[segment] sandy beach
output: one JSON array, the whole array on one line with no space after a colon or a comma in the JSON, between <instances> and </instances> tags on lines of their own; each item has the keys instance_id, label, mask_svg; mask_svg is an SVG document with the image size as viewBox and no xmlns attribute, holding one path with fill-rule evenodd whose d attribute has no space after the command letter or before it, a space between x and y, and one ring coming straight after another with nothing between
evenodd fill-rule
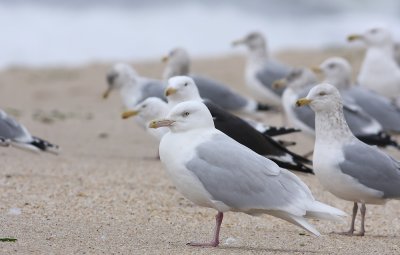
<instances>
[{"instance_id":1,"label":"sandy beach","mask_svg":"<svg viewBox=\"0 0 400 255\"><path fill-rule=\"evenodd\" d=\"M214 224L215 210L196 207L176 191L156 156L158 147L156 141L130 120L122 120L120 116L123 109L119 93L115 93L106 101L100 97L106 87L105 74L111 63L100 63L78 68L32 69L14 67L0 72L0 106L19 120L34 134L60 145L63 152L59 155L29 153L13 148L0 148L0 237L15 237L17 242L0 242L0 254L400 254L400 201L391 201L383 206L367 206L366 237L346 237L331 232L348 230L350 215L342 222L311 221L321 233L322 237L313 237L298 227L269 216L253 217L239 213L227 213L222 224L220 247L211 249L190 247L184 245L190 241L210 240ZM193 72L210 76L230 84L238 90L247 93L243 77L245 60L243 56L226 56L194 60ZM286 51L276 55L281 61L294 65L317 65L328 56L341 55L349 59L355 66L359 66L361 55L357 53L332 49L324 52L310 51ZM317 199L351 213L352 203L340 200L324 190L314 176L299 174L300 178L307 183ZM160 78L163 65L156 60L142 63L132 63L139 73L145 76ZM299 143L292 149L299 153L305 153L312 149L314 142L303 134L287 136ZM285 121L280 113L263 113L253 117L278 126ZM400 160L400 152L388 148L390 154Z\"/></svg>"}]
</instances>

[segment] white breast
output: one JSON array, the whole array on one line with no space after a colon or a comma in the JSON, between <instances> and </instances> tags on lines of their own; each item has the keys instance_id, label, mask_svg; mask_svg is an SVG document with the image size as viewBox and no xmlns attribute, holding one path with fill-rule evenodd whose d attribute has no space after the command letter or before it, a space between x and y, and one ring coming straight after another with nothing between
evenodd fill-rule
<instances>
[{"instance_id":1,"label":"white breast","mask_svg":"<svg viewBox=\"0 0 400 255\"><path fill-rule=\"evenodd\" d=\"M281 106L281 100L279 96L271 91L262 84L256 77L256 73L258 69L254 66L252 65L247 68L246 69L246 73L245 75L246 79L246 83L252 94L255 99L260 102L267 104L271 104L277 106Z\"/></svg>"},{"instance_id":2,"label":"white breast","mask_svg":"<svg viewBox=\"0 0 400 255\"><path fill-rule=\"evenodd\" d=\"M361 184L357 180L350 176L341 172L338 163L343 161L344 157L339 146L339 144L334 141L322 143L317 141L314 149L313 166L316 176L323 186L327 190L339 198L350 201L377 204L381 204L385 201L381 198L383 194L379 191L371 189Z\"/></svg>"},{"instance_id":3,"label":"white breast","mask_svg":"<svg viewBox=\"0 0 400 255\"><path fill-rule=\"evenodd\" d=\"M179 192L185 197L194 203L200 206L214 208L218 210L221 210L219 203L214 202L211 196L196 176L184 166L193 156L194 148L201 142L200 139L206 138L190 131L185 134L175 134L170 132L165 135L161 141L160 146L160 158L164 165L171 179ZM185 139L186 135L190 137L190 139Z\"/></svg>"}]
</instances>

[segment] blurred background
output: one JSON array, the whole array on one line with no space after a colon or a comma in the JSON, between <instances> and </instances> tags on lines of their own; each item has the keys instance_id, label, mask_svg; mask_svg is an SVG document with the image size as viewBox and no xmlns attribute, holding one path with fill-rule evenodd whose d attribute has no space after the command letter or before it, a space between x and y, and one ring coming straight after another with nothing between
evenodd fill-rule
<instances>
[{"instance_id":1,"label":"blurred background","mask_svg":"<svg viewBox=\"0 0 400 255\"><path fill-rule=\"evenodd\" d=\"M230 0L195 0L191 1L175 0L166 1L158 0L67 0L0 0L0 22L2 30L0 45L0 69L12 66L31 66L38 67L54 65L61 66L73 66L96 62L158 59L174 46L186 47L193 56L223 55L232 52L229 42L254 30L263 32L268 37L270 50L275 51L287 49L328 48L346 45L346 34L360 32L372 27L385 27L391 30L397 41L400 37L400 0L365 1L347 0L324 1L306 0L291 1L257 0L248 1Z\"/></svg>"}]
</instances>

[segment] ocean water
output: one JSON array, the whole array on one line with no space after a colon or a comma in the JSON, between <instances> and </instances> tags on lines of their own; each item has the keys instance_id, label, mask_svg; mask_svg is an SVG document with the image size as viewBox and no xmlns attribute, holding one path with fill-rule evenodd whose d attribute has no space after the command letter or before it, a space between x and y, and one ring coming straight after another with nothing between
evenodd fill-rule
<instances>
[{"instance_id":1,"label":"ocean water","mask_svg":"<svg viewBox=\"0 0 400 255\"><path fill-rule=\"evenodd\" d=\"M269 48L272 52L292 48L322 48L348 45L345 39L347 34L357 32L373 27L385 27L391 30L395 38L400 40L400 1L395 0L377 1L315 1L311 0L289 1L210 1L164 1L92 0L86 1L72 0L68 1L54 0L0 0L0 21L2 33L0 40L0 68L6 68L10 66L76 66L98 61L136 61L152 59L159 59L172 48L178 46L184 47L194 56L207 56L220 55L236 52L244 52L244 49L233 49L230 45L231 41L240 37L251 31L261 31L267 36Z\"/></svg>"}]
</instances>

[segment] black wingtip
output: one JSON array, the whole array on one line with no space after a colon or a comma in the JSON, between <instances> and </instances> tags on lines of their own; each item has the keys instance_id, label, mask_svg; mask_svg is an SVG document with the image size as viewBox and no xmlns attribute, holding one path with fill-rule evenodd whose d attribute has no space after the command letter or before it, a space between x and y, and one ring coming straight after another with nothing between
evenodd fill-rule
<instances>
[{"instance_id":1,"label":"black wingtip","mask_svg":"<svg viewBox=\"0 0 400 255\"><path fill-rule=\"evenodd\" d=\"M379 132L378 134L362 136L357 136L358 139L365 143L370 145L374 145L380 147L385 147L390 146L394 147L399 150L400 150L400 146L397 141L393 139L390 135L384 132Z\"/></svg>"},{"instance_id":2,"label":"black wingtip","mask_svg":"<svg viewBox=\"0 0 400 255\"><path fill-rule=\"evenodd\" d=\"M259 103L257 103L257 111L269 111L273 109L271 106L265 104Z\"/></svg>"},{"instance_id":3,"label":"black wingtip","mask_svg":"<svg viewBox=\"0 0 400 255\"><path fill-rule=\"evenodd\" d=\"M285 127L270 127L262 133L264 134L262 135L273 136L278 136L293 133L299 132L301 131L300 129Z\"/></svg>"},{"instance_id":4,"label":"black wingtip","mask_svg":"<svg viewBox=\"0 0 400 255\"><path fill-rule=\"evenodd\" d=\"M42 151L51 152L57 154L59 150L59 146L51 143L47 141L37 137L33 137L33 141L30 144L34 146L40 150Z\"/></svg>"},{"instance_id":5,"label":"black wingtip","mask_svg":"<svg viewBox=\"0 0 400 255\"><path fill-rule=\"evenodd\" d=\"M307 166L300 163L294 164L289 163L278 160L279 159L269 158L273 161L280 167L283 168L293 171L301 172L303 173L315 175L313 169Z\"/></svg>"}]
</instances>

